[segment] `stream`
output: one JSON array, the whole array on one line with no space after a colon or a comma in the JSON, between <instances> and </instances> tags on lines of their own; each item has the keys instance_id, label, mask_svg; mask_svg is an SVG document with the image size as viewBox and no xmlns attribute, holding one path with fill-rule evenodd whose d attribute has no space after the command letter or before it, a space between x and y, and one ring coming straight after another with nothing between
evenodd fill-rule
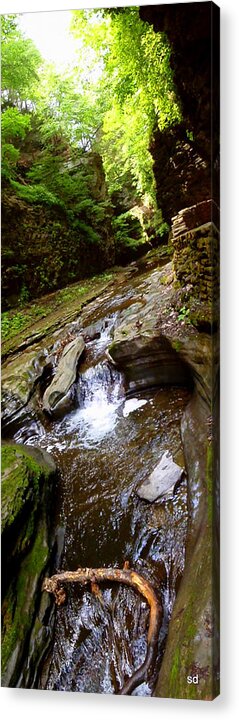
<instances>
[{"instance_id":1,"label":"stream","mask_svg":"<svg viewBox=\"0 0 239 720\"><path fill-rule=\"evenodd\" d=\"M169 621L184 567L185 541L187 522L186 479L182 481L174 495L168 499L151 505L139 499L135 491L138 485L154 468L165 450L170 450L177 462L183 463L180 433L180 419L190 396L189 389L182 387L159 387L129 395L126 391L124 377L106 358L105 352L120 317L120 310L134 299L136 284L138 292L147 275L130 279L124 288L118 289L117 293L106 292L99 303L97 311L92 319L89 307L84 314L84 333L86 337L86 354L75 384L75 407L65 418L30 422L15 430L14 441L42 447L53 455L60 471L53 524L64 531L64 548L60 568L74 570L78 567L123 566L125 559L136 570L151 582L163 605L163 620L159 636L158 655L154 675L135 690L134 695L152 695L165 646ZM129 587L106 584L102 585L102 597L97 597L87 590L69 586L67 605L57 609L53 647L39 686L54 690L107 693L117 693L125 681L144 660L147 646L147 627L149 612L146 602Z\"/></svg>"}]
</instances>

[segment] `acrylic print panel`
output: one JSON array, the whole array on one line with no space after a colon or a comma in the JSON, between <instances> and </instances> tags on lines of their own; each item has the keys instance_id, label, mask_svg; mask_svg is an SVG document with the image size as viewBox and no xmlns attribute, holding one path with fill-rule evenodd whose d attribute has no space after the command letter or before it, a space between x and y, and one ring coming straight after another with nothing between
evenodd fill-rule
<instances>
[{"instance_id":1,"label":"acrylic print panel","mask_svg":"<svg viewBox=\"0 0 239 720\"><path fill-rule=\"evenodd\" d=\"M2 53L2 450L2 686L65 691L211 700L219 694L219 450L218 445L219 297L219 8L211 2L1 15Z\"/></svg>"}]
</instances>

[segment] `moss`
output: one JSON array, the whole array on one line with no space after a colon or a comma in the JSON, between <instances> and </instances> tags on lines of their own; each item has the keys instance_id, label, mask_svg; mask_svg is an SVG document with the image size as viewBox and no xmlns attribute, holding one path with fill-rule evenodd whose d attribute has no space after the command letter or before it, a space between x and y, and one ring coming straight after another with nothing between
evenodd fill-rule
<instances>
[{"instance_id":1,"label":"moss","mask_svg":"<svg viewBox=\"0 0 239 720\"><path fill-rule=\"evenodd\" d=\"M2 447L2 529L4 531L8 527L13 524L16 518L21 511L23 506L27 500L31 500L33 491L30 481L32 475L34 487L36 491L40 474L39 468L33 462L33 467L31 467L32 463L27 462L20 452L10 447Z\"/></svg>"},{"instance_id":2,"label":"moss","mask_svg":"<svg viewBox=\"0 0 239 720\"><path fill-rule=\"evenodd\" d=\"M113 273L102 273L90 279L86 284L78 283L67 287L45 296L41 299L25 306L21 311L12 310L2 313L2 335L3 341L1 350L3 359L25 341L28 345L31 337L33 342L47 336L47 335L64 326L66 322L73 321L78 317L83 307L100 295L112 280Z\"/></svg>"},{"instance_id":3,"label":"moss","mask_svg":"<svg viewBox=\"0 0 239 720\"><path fill-rule=\"evenodd\" d=\"M18 647L19 656L22 656L24 649L24 645L31 629L34 617L36 598L36 592L40 592L39 583L47 561L48 555L48 549L46 541L46 529L44 523L38 528L38 532L31 550L21 564L20 570L15 585L12 583L3 604L2 645L2 674L6 671L9 662L14 651Z\"/></svg>"},{"instance_id":4,"label":"moss","mask_svg":"<svg viewBox=\"0 0 239 720\"><path fill-rule=\"evenodd\" d=\"M183 596L177 609L177 618L174 622L174 630L169 639L172 644L171 649L166 652L167 664L161 677L160 686L155 694L161 697L176 697L192 699L212 699L212 649L206 639L204 622L203 618L208 618L211 594L211 547L206 528L201 533L196 553L194 554L192 567L187 579L187 587L184 583ZM199 673L199 684L187 684L187 676Z\"/></svg>"},{"instance_id":5,"label":"moss","mask_svg":"<svg viewBox=\"0 0 239 720\"><path fill-rule=\"evenodd\" d=\"M186 638L189 639L193 639L195 636L197 630L195 622L191 620L186 623Z\"/></svg>"},{"instance_id":6,"label":"moss","mask_svg":"<svg viewBox=\"0 0 239 720\"><path fill-rule=\"evenodd\" d=\"M196 700L201 699L200 697L199 699L198 685L196 685L192 683L193 684L187 684L187 689L185 695L186 698L189 699Z\"/></svg>"},{"instance_id":7,"label":"moss","mask_svg":"<svg viewBox=\"0 0 239 720\"><path fill-rule=\"evenodd\" d=\"M28 455L26 451L20 446L3 445L1 450L2 468L2 532L11 527L24 508L27 503L33 506L38 504L40 488L40 483L43 473L41 466L32 458ZM29 529L32 527L30 522Z\"/></svg>"},{"instance_id":8,"label":"moss","mask_svg":"<svg viewBox=\"0 0 239 720\"><path fill-rule=\"evenodd\" d=\"M172 276L171 274L169 275L163 275L160 279L160 284L164 285L168 285L171 284L172 280Z\"/></svg>"},{"instance_id":9,"label":"moss","mask_svg":"<svg viewBox=\"0 0 239 720\"><path fill-rule=\"evenodd\" d=\"M209 444L207 449L206 470L207 493L207 501L208 521L210 527L212 525L213 515L213 449L212 444Z\"/></svg>"},{"instance_id":10,"label":"moss","mask_svg":"<svg viewBox=\"0 0 239 720\"><path fill-rule=\"evenodd\" d=\"M2 659L3 685L14 686L19 677L25 657L28 653L27 646L38 608L41 579L49 557L48 536L46 513L46 505L49 489L48 479L55 471L55 464L38 449L9 444L2 447L2 483L3 487L2 500L3 521L2 526L2 543L4 563L4 579L5 583L2 612L3 619L2 626Z\"/></svg>"},{"instance_id":11,"label":"moss","mask_svg":"<svg viewBox=\"0 0 239 720\"><path fill-rule=\"evenodd\" d=\"M108 350L111 356L113 357L114 350L116 349L117 345L116 341L114 341L109 345Z\"/></svg>"},{"instance_id":12,"label":"moss","mask_svg":"<svg viewBox=\"0 0 239 720\"><path fill-rule=\"evenodd\" d=\"M171 340L171 344L174 350L179 353L182 349L183 345L183 343L177 339L172 341Z\"/></svg>"},{"instance_id":13,"label":"moss","mask_svg":"<svg viewBox=\"0 0 239 720\"><path fill-rule=\"evenodd\" d=\"M45 511L45 507L51 486L51 478L56 471L55 463L49 460L37 449L15 445L3 445L2 450L2 547L5 566L5 584L11 580L11 573L8 566L13 562L18 564L29 549L36 532L36 526L40 514ZM32 457L31 453L37 455Z\"/></svg>"},{"instance_id":14,"label":"moss","mask_svg":"<svg viewBox=\"0 0 239 720\"><path fill-rule=\"evenodd\" d=\"M169 683L170 693L173 696L177 697L177 689L179 676L180 668L180 651L178 647L177 647L174 654L170 673L170 679Z\"/></svg>"}]
</instances>

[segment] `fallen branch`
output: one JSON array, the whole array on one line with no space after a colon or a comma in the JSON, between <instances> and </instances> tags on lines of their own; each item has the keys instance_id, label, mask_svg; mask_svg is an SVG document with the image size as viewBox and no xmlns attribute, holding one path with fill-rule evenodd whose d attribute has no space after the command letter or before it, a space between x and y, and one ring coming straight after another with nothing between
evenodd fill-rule
<instances>
[{"instance_id":1,"label":"fallen branch","mask_svg":"<svg viewBox=\"0 0 239 720\"><path fill-rule=\"evenodd\" d=\"M128 695L140 684L147 679L149 672L152 668L157 652L157 644L162 615L162 607L150 583L136 572L128 568L128 563L126 562L123 569L113 568L100 568L96 569L88 568L79 568L75 571L70 571L62 572L44 580L42 589L54 595L56 604L60 606L66 601L66 593L63 585L69 583L79 583L84 586L90 583L92 591L99 595L98 583L106 581L120 582L130 586L143 595L147 602L150 608L150 615L147 639L147 651L145 661L132 675L119 692L119 694Z\"/></svg>"}]
</instances>

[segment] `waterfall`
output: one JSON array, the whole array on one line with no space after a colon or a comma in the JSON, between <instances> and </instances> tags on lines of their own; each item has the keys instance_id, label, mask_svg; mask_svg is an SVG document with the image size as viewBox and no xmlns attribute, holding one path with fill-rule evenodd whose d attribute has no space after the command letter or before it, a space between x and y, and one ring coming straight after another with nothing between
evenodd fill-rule
<instances>
[{"instance_id":1,"label":"waterfall","mask_svg":"<svg viewBox=\"0 0 239 720\"><path fill-rule=\"evenodd\" d=\"M80 375L77 388L78 408L68 419L66 424L66 428L68 432L74 431L80 445L86 448L94 445L100 442L109 433L113 431L117 421L117 412L124 399L123 383L121 374L113 368L105 361L90 368Z\"/></svg>"}]
</instances>

